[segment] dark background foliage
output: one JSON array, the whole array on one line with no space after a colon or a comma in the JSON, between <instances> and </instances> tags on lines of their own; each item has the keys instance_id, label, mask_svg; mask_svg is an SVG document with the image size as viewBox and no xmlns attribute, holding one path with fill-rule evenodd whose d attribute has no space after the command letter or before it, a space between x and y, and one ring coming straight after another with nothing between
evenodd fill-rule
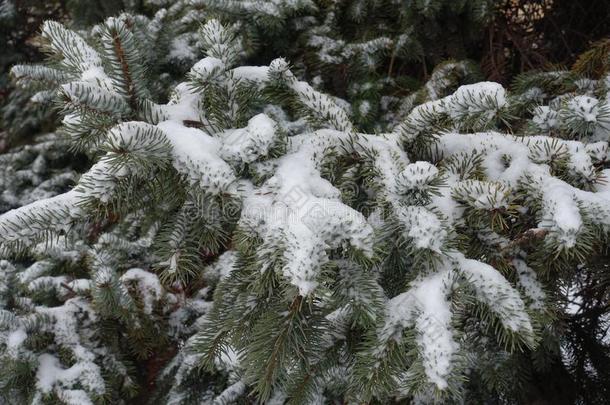
<instances>
[{"instance_id":1,"label":"dark background foliage","mask_svg":"<svg viewBox=\"0 0 610 405\"><path fill-rule=\"evenodd\" d=\"M575 62L575 58L595 42L608 37L609 33L610 2L606 0L575 1L571 0L501 0L488 3L493 9L492 17L479 24L470 24L467 15L456 14L450 3L432 17L424 15L414 18L414 32L420 32L423 39L421 51L415 57L395 62L389 57L384 62L383 69L391 68L392 76L416 79L415 84L426 80L435 65L447 59L470 59L478 62L486 79L508 84L518 74L525 71L557 65L569 66ZM8 146L6 130L13 132L10 138L15 139L13 135L26 136L42 130L37 120L18 122L15 105L26 108L28 95L12 94L7 72L13 64L39 61L44 57L36 48L37 36L41 22L47 18L67 22L77 29L101 22L108 16L126 10L149 13L138 0L62 0L58 1L16 0L9 2L2 0L3 7L11 7L0 22L0 42L4 44L0 57L0 104L3 113L0 119L0 151ZM289 49L291 41L287 40L267 48L274 58L283 49ZM393 19L395 6L387 6L385 18ZM384 17L384 10L375 10L375 18ZM341 77L333 83L343 83ZM12 104L14 108L7 108L6 104ZM324 13L324 1L320 9ZM358 23L365 27L366 21ZM339 87L337 94L343 93Z\"/></svg>"}]
</instances>

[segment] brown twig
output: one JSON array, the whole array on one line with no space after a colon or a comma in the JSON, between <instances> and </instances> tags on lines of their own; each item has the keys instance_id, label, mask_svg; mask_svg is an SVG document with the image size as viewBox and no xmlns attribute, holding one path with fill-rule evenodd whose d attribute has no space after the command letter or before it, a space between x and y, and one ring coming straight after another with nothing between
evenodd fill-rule
<instances>
[{"instance_id":1,"label":"brown twig","mask_svg":"<svg viewBox=\"0 0 610 405\"><path fill-rule=\"evenodd\" d=\"M518 235L507 245L500 251L505 252L517 246L522 246L532 242L532 241L544 239L549 232L547 229L539 228L533 228L525 231Z\"/></svg>"}]
</instances>

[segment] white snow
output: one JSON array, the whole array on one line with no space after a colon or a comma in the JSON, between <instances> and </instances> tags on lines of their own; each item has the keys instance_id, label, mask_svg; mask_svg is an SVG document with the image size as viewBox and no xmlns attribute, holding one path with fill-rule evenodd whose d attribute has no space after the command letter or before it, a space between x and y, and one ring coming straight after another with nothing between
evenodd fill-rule
<instances>
[{"instance_id":1,"label":"white snow","mask_svg":"<svg viewBox=\"0 0 610 405\"><path fill-rule=\"evenodd\" d=\"M219 157L220 142L199 129L186 127L177 121L163 121L156 126L162 130L172 146L174 159L173 164L177 171L185 174L192 183L211 193L218 193L226 190L235 180L235 174L229 165Z\"/></svg>"},{"instance_id":2,"label":"white snow","mask_svg":"<svg viewBox=\"0 0 610 405\"><path fill-rule=\"evenodd\" d=\"M7 242L14 242L18 241L25 242L31 241L37 236L47 231L54 230L67 232L73 220L80 217L82 211L77 205L79 195L75 190L46 199L40 200L19 208L8 211L0 216L0 241Z\"/></svg>"},{"instance_id":3,"label":"white snow","mask_svg":"<svg viewBox=\"0 0 610 405\"><path fill-rule=\"evenodd\" d=\"M410 238L418 249L428 249L434 252L441 253L441 248L447 235L445 228L437 216L425 208L420 206L409 206L407 207L397 207L395 212L399 221L405 226L407 238Z\"/></svg>"},{"instance_id":4,"label":"white snow","mask_svg":"<svg viewBox=\"0 0 610 405\"><path fill-rule=\"evenodd\" d=\"M272 61L269 67L269 73L283 78L288 86L293 90L302 103L318 114L335 129L345 132L353 132L354 128L345 110L337 105L333 99L327 95L316 91L306 82L297 80L296 78L288 68L288 64L283 58L279 58Z\"/></svg>"},{"instance_id":5,"label":"white snow","mask_svg":"<svg viewBox=\"0 0 610 405\"><path fill-rule=\"evenodd\" d=\"M245 80L257 84L261 88L266 84L267 84L269 80L268 76L269 70L269 66L239 66L231 70L234 79L239 80Z\"/></svg>"},{"instance_id":6,"label":"white snow","mask_svg":"<svg viewBox=\"0 0 610 405\"><path fill-rule=\"evenodd\" d=\"M380 332L380 338L384 341L391 339L400 340L403 328L414 327L418 333L417 342L421 352L422 360L425 372L429 380L442 390L448 386L447 378L452 369L453 357L459 348L454 339L451 324L451 313L450 304L447 298L452 284L450 270L442 270L428 276L416 280L407 291L391 299L388 303L386 309L386 321Z\"/></svg>"},{"instance_id":7,"label":"white snow","mask_svg":"<svg viewBox=\"0 0 610 405\"><path fill-rule=\"evenodd\" d=\"M220 73L224 72L225 68L223 61L217 58L212 57L208 56L208 57L202 59L198 62L191 68L190 75L198 80L202 81L207 81Z\"/></svg>"},{"instance_id":8,"label":"white snow","mask_svg":"<svg viewBox=\"0 0 610 405\"><path fill-rule=\"evenodd\" d=\"M504 89L500 84L492 82L480 82L473 84L460 86L452 95L446 98L446 111L452 118L461 119L475 113L483 113L490 116L506 105L506 93Z\"/></svg>"},{"instance_id":9,"label":"white snow","mask_svg":"<svg viewBox=\"0 0 610 405\"><path fill-rule=\"evenodd\" d=\"M527 266L526 262L520 259L514 259L512 263L517 273L519 286L521 286L526 295L532 302L530 306L535 309L542 309L544 306L544 301L546 296L538 279L534 270Z\"/></svg>"},{"instance_id":10,"label":"white snow","mask_svg":"<svg viewBox=\"0 0 610 405\"><path fill-rule=\"evenodd\" d=\"M497 314L504 327L513 331L524 333L526 337L532 338L533 333L533 329L526 311L525 310L525 305L519 294L512 286L495 268L482 262L466 258L460 253L453 255L459 270L465 274L469 282L474 286L478 299L482 302L488 305L489 309Z\"/></svg>"},{"instance_id":11,"label":"white snow","mask_svg":"<svg viewBox=\"0 0 610 405\"><path fill-rule=\"evenodd\" d=\"M558 127L559 113L547 106L538 106L534 111L534 116L532 119L533 123L537 126L540 131L547 132Z\"/></svg>"},{"instance_id":12,"label":"white snow","mask_svg":"<svg viewBox=\"0 0 610 405\"><path fill-rule=\"evenodd\" d=\"M258 114L249 120L246 128L229 130L225 131L218 136L222 138L222 145L218 154L228 161L248 163L253 162L259 158L266 156L270 148L276 139L276 123L264 114Z\"/></svg>"},{"instance_id":13,"label":"white snow","mask_svg":"<svg viewBox=\"0 0 610 405\"><path fill-rule=\"evenodd\" d=\"M68 368L61 367L59 360L51 354L41 354L38 359L39 364L36 376L37 380L36 387L44 393L49 393L53 390L55 386L71 386L80 383L87 389L94 393L102 394L104 390L103 380L100 378L98 366L92 362L79 362ZM84 397L80 395L80 400Z\"/></svg>"},{"instance_id":14,"label":"white snow","mask_svg":"<svg viewBox=\"0 0 610 405\"><path fill-rule=\"evenodd\" d=\"M567 106L568 110L569 110L575 114L585 122L597 122L598 108L599 101L595 98L587 96L576 96L569 101Z\"/></svg>"},{"instance_id":15,"label":"white snow","mask_svg":"<svg viewBox=\"0 0 610 405\"><path fill-rule=\"evenodd\" d=\"M438 173L438 169L433 165L428 162L423 161L419 161L408 165L403 171L399 173L396 182L400 189L411 190L424 189L428 183L437 177Z\"/></svg>"},{"instance_id":16,"label":"white snow","mask_svg":"<svg viewBox=\"0 0 610 405\"><path fill-rule=\"evenodd\" d=\"M144 313L151 314L155 303L160 300L163 294L163 289L157 276L152 272L137 268L133 268L126 271L120 278L121 281L126 284L130 284L130 282L135 282L140 296L142 299L144 307Z\"/></svg>"}]
</instances>

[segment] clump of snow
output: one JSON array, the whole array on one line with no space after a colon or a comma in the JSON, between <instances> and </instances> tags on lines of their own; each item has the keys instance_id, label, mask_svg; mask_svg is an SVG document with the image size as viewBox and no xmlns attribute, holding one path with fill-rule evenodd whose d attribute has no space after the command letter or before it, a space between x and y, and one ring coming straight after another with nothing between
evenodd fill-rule
<instances>
[{"instance_id":1,"label":"clump of snow","mask_svg":"<svg viewBox=\"0 0 610 405\"><path fill-rule=\"evenodd\" d=\"M286 278L299 289L300 294L307 295L313 292L317 286L317 277L323 264L328 261L326 250L341 247L344 241L368 255L372 255L372 230L361 213L341 203L340 198L341 193L329 182L321 177L317 164L332 148L333 142L337 144L341 140L333 137L336 131L319 131L306 137L293 137L289 147L289 153L277 160L275 173L260 188L248 193L245 197L239 226L257 233L265 241L256 253L262 257L281 246L286 263L282 271ZM261 271L266 271L267 267L262 266Z\"/></svg>"},{"instance_id":2,"label":"clump of snow","mask_svg":"<svg viewBox=\"0 0 610 405\"><path fill-rule=\"evenodd\" d=\"M151 314L153 309L153 305L161 299L163 294L163 289L157 276L153 273L137 268L133 268L126 271L120 278L121 281L126 284L134 283L137 285L137 289L142 300L145 314Z\"/></svg>"},{"instance_id":3,"label":"clump of snow","mask_svg":"<svg viewBox=\"0 0 610 405\"><path fill-rule=\"evenodd\" d=\"M218 259L213 264L205 268L204 275L205 273L206 277L214 280L221 280L225 278L230 274L234 267L237 259L237 251L229 250L220 255Z\"/></svg>"},{"instance_id":4,"label":"clump of snow","mask_svg":"<svg viewBox=\"0 0 610 405\"><path fill-rule=\"evenodd\" d=\"M76 191L71 191L51 198L40 200L19 208L8 211L0 216L0 241L5 242L27 242L32 241L39 235L52 230L67 232L74 221L83 215L83 211L78 207L79 195Z\"/></svg>"},{"instance_id":5,"label":"clump of snow","mask_svg":"<svg viewBox=\"0 0 610 405\"><path fill-rule=\"evenodd\" d=\"M194 79L204 82L209 80L220 73L224 72L225 68L223 61L217 58L211 57L207 57L202 59L193 66L189 74Z\"/></svg>"},{"instance_id":6,"label":"clump of snow","mask_svg":"<svg viewBox=\"0 0 610 405\"><path fill-rule=\"evenodd\" d=\"M496 112L504 107L507 103L505 90L500 84L492 82L480 82L473 84L460 86L452 95L444 99L447 113L453 118L458 120L466 118L474 114L484 114L491 118Z\"/></svg>"},{"instance_id":7,"label":"clump of snow","mask_svg":"<svg viewBox=\"0 0 610 405\"><path fill-rule=\"evenodd\" d=\"M276 123L264 114L258 114L249 120L247 128L239 129L229 130L219 135L222 139L222 145L219 152L222 157L228 161L250 163L266 155L276 139Z\"/></svg>"},{"instance_id":8,"label":"clump of snow","mask_svg":"<svg viewBox=\"0 0 610 405\"><path fill-rule=\"evenodd\" d=\"M408 165L403 171L399 173L396 182L399 190L419 190L423 189L433 180L438 176L438 169L433 165L424 161L419 161Z\"/></svg>"},{"instance_id":9,"label":"clump of snow","mask_svg":"<svg viewBox=\"0 0 610 405\"><path fill-rule=\"evenodd\" d=\"M567 109L578 116L581 119L586 122L590 122L591 123L596 122L598 114L598 110L599 101L595 98L587 96L576 96L569 101L567 105Z\"/></svg>"},{"instance_id":10,"label":"clump of snow","mask_svg":"<svg viewBox=\"0 0 610 405\"><path fill-rule=\"evenodd\" d=\"M519 286L522 288L526 295L532 302L530 306L535 309L541 309L543 308L546 295L543 290L540 283L537 278L536 274L522 259L514 259L512 263L517 273Z\"/></svg>"},{"instance_id":11,"label":"clump of snow","mask_svg":"<svg viewBox=\"0 0 610 405\"><path fill-rule=\"evenodd\" d=\"M407 238L412 240L416 248L421 249L428 249L434 252L441 253L441 248L446 239L447 233L444 226L436 215L425 208L420 206L397 207L395 212L399 221L406 229L405 231Z\"/></svg>"},{"instance_id":12,"label":"clump of snow","mask_svg":"<svg viewBox=\"0 0 610 405\"><path fill-rule=\"evenodd\" d=\"M207 123L200 114L199 107L200 94L193 89L191 84L187 82L184 82L177 85L172 93L169 102L165 105L155 105L156 109L160 113L161 117L160 121L170 120L179 121L190 121Z\"/></svg>"},{"instance_id":13,"label":"clump of snow","mask_svg":"<svg viewBox=\"0 0 610 405\"><path fill-rule=\"evenodd\" d=\"M360 103L358 107L358 112L359 112L361 116L366 117L369 113L370 112L372 107L371 108L370 102L365 100Z\"/></svg>"},{"instance_id":14,"label":"clump of snow","mask_svg":"<svg viewBox=\"0 0 610 405\"><path fill-rule=\"evenodd\" d=\"M195 128L189 128L175 121L163 121L157 125L166 135L167 139L172 144L173 165L179 172L184 173L191 182L212 193L218 193L222 191L226 191L235 180L235 174L229 165L219 157L221 143L218 140Z\"/></svg>"},{"instance_id":15,"label":"clump of snow","mask_svg":"<svg viewBox=\"0 0 610 405\"><path fill-rule=\"evenodd\" d=\"M23 329L19 328L8 333L5 342L7 351L9 355L15 356L19 348L20 348L27 338L27 332Z\"/></svg>"},{"instance_id":16,"label":"clump of snow","mask_svg":"<svg viewBox=\"0 0 610 405\"><path fill-rule=\"evenodd\" d=\"M261 88L268 83L269 79L268 75L269 71L269 66L239 66L231 69L231 74L234 79L240 81L246 81L250 83L256 84L260 88Z\"/></svg>"},{"instance_id":17,"label":"clump of snow","mask_svg":"<svg viewBox=\"0 0 610 405\"><path fill-rule=\"evenodd\" d=\"M52 355L48 354L41 354L38 359L38 368L36 376L37 380L36 387L43 393L50 393L56 387L81 385L92 393L103 394L105 389L103 379L101 379L99 367L94 362L78 362L69 368L62 368L58 359ZM92 403L84 393L78 396L79 400L86 399L85 403ZM80 403L76 401L74 404Z\"/></svg>"},{"instance_id":18,"label":"clump of snow","mask_svg":"<svg viewBox=\"0 0 610 405\"><path fill-rule=\"evenodd\" d=\"M441 390L448 387L447 379L452 369L453 356L457 353L458 345L454 340L451 324L451 307L448 297L452 287L452 276L450 270L443 270L416 280L407 291L389 300L386 307L386 321L379 333L382 343L391 339L400 340L404 328L416 327L417 335L417 342L420 349L424 368L427 378Z\"/></svg>"},{"instance_id":19,"label":"clump of snow","mask_svg":"<svg viewBox=\"0 0 610 405\"><path fill-rule=\"evenodd\" d=\"M170 60L175 59L181 61L189 61L194 60L197 56L197 50L191 33L184 33L173 38L170 44L168 57Z\"/></svg>"},{"instance_id":20,"label":"clump of snow","mask_svg":"<svg viewBox=\"0 0 610 405\"><path fill-rule=\"evenodd\" d=\"M497 314L504 327L515 332L520 332L531 340L533 335L533 329L525 308L525 305L519 294L503 276L493 267L484 263L474 260L465 258L462 254L454 254L453 257L459 270L465 275L468 280L474 287L478 299L487 305L491 311Z\"/></svg>"},{"instance_id":21,"label":"clump of snow","mask_svg":"<svg viewBox=\"0 0 610 405\"><path fill-rule=\"evenodd\" d=\"M539 130L547 132L558 127L559 113L547 106L538 106L534 111L534 115L532 120Z\"/></svg>"}]
</instances>

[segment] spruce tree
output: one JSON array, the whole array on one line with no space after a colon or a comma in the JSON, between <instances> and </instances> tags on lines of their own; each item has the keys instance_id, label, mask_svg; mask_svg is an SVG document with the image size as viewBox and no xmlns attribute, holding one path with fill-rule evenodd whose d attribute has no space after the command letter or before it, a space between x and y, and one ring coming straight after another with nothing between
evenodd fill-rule
<instances>
[{"instance_id":1,"label":"spruce tree","mask_svg":"<svg viewBox=\"0 0 610 405\"><path fill-rule=\"evenodd\" d=\"M60 180L52 186L15 187L23 194L6 208L27 204L0 215L0 243L3 250L0 318L3 367L0 382L6 402L114 403L134 401L164 403L312 403L337 401L386 403L403 399L425 403L519 399L531 373L541 372L565 339L558 321L584 281L603 278L610 223L610 191L607 185L610 124L607 63L591 63L602 47L583 57L573 71L536 72L519 77L510 90L490 81L458 86L477 75L467 61L440 64L423 88L389 107L385 118L371 124L362 120L357 96L344 100L320 91L298 76L309 74L280 57L259 66L248 66L250 35L238 13L224 24L211 17L196 33L183 25L183 3L149 17L126 14L110 18L83 36L53 21L41 27L49 64L13 67L12 75L23 85L34 86L61 108L63 138L32 148L40 156L65 141L94 162L68 191ZM175 86L163 66L178 54L184 62L198 53L206 53ZM201 48L195 52L172 53L178 36ZM267 10L277 20L276 11L302 3L270 4ZM596 326L601 334L608 317L606 308ZM249 2L218 2L225 6L246 7ZM604 376L604 364L598 364L595 375ZM262 18L249 28L271 23ZM581 344L571 354L577 363ZM146 393L152 378L157 390Z\"/></svg>"}]
</instances>

